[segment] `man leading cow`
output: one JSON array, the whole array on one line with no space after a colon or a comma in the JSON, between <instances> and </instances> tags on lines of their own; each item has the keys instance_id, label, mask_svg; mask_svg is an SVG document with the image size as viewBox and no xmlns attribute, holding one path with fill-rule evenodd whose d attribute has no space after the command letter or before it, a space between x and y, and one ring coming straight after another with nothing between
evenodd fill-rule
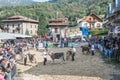
<instances>
[{"instance_id":1,"label":"man leading cow","mask_svg":"<svg viewBox=\"0 0 120 80\"><path fill-rule=\"evenodd\" d=\"M72 61L76 60L74 59L76 52L76 48L72 46L72 54L71 58L72 56Z\"/></svg>"}]
</instances>

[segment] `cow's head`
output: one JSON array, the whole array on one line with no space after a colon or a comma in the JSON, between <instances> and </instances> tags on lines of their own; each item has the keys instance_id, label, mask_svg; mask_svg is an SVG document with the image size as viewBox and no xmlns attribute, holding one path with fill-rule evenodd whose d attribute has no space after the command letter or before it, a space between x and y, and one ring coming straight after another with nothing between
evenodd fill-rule
<instances>
[{"instance_id":1,"label":"cow's head","mask_svg":"<svg viewBox=\"0 0 120 80\"><path fill-rule=\"evenodd\" d=\"M53 51L49 51L48 54L49 55L51 56L53 53Z\"/></svg>"}]
</instances>

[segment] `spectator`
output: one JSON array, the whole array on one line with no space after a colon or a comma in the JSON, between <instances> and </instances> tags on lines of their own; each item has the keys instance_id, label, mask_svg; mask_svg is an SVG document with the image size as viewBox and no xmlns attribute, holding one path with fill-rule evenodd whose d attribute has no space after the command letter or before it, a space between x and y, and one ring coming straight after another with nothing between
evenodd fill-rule
<instances>
[{"instance_id":1,"label":"spectator","mask_svg":"<svg viewBox=\"0 0 120 80\"><path fill-rule=\"evenodd\" d=\"M11 66L9 62L9 60L8 62L6 57L4 57L1 63L2 70L5 74L5 79L7 80L11 80L11 70L10 66Z\"/></svg>"},{"instance_id":2,"label":"spectator","mask_svg":"<svg viewBox=\"0 0 120 80\"><path fill-rule=\"evenodd\" d=\"M48 51L48 44L47 41L45 47L46 51Z\"/></svg>"},{"instance_id":3,"label":"spectator","mask_svg":"<svg viewBox=\"0 0 120 80\"><path fill-rule=\"evenodd\" d=\"M11 79L14 80L14 77L16 73L16 64L14 59L10 59L11 67Z\"/></svg>"},{"instance_id":4,"label":"spectator","mask_svg":"<svg viewBox=\"0 0 120 80\"><path fill-rule=\"evenodd\" d=\"M91 51L93 56L94 54L94 52L95 48L93 43L91 46Z\"/></svg>"},{"instance_id":5,"label":"spectator","mask_svg":"<svg viewBox=\"0 0 120 80\"><path fill-rule=\"evenodd\" d=\"M5 74L6 73L2 72L2 68L0 66L0 80L6 80L4 78Z\"/></svg>"}]
</instances>

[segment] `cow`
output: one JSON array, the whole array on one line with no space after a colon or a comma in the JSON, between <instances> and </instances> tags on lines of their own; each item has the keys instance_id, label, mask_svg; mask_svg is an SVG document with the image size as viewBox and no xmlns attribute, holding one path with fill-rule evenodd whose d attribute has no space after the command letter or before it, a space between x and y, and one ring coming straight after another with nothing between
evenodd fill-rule
<instances>
[{"instance_id":1,"label":"cow","mask_svg":"<svg viewBox=\"0 0 120 80\"><path fill-rule=\"evenodd\" d=\"M85 54L90 53L90 46L88 45L84 46L81 46L83 55L84 53L85 52L87 53Z\"/></svg>"},{"instance_id":2,"label":"cow","mask_svg":"<svg viewBox=\"0 0 120 80\"><path fill-rule=\"evenodd\" d=\"M57 59L63 58L62 59L63 63L65 60L64 56L64 52L54 52L56 53L50 52L52 53L48 53L48 54L51 58L54 64L54 60Z\"/></svg>"},{"instance_id":3,"label":"cow","mask_svg":"<svg viewBox=\"0 0 120 80\"><path fill-rule=\"evenodd\" d=\"M66 60L69 60L70 56L72 56L72 50L71 49L67 51L66 54Z\"/></svg>"},{"instance_id":4,"label":"cow","mask_svg":"<svg viewBox=\"0 0 120 80\"><path fill-rule=\"evenodd\" d=\"M32 54L28 53L28 56L31 63L35 62L36 64L36 61L35 54Z\"/></svg>"}]
</instances>

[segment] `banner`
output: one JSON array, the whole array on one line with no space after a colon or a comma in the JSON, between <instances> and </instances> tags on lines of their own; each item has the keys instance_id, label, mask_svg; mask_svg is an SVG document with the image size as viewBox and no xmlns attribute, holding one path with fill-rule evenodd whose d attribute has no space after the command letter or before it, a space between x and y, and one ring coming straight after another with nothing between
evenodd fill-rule
<instances>
[{"instance_id":1,"label":"banner","mask_svg":"<svg viewBox=\"0 0 120 80\"><path fill-rule=\"evenodd\" d=\"M118 27L115 27L115 33L120 33L120 26L116 26Z\"/></svg>"},{"instance_id":2,"label":"banner","mask_svg":"<svg viewBox=\"0 0 120 80\"><path fill-rule=\"evenodd\" d=\"M87 27L82 27L82 35L88 36L89 35L89 31Z\"/></svg>"}]
</instances>

